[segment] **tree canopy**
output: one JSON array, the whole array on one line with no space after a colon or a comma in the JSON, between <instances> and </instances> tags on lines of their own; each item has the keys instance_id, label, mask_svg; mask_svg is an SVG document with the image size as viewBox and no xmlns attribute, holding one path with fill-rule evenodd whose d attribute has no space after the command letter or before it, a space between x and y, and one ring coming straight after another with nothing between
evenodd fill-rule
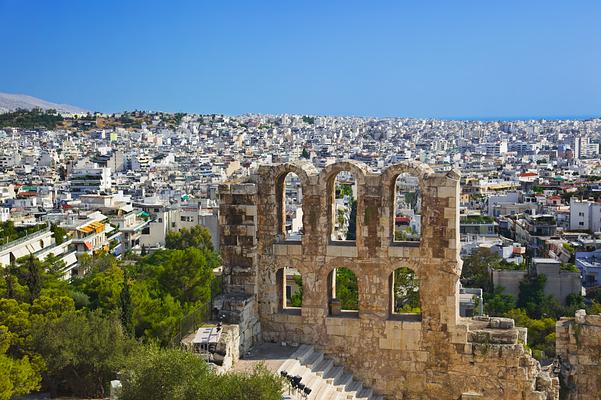
<instances>
[{"instance_id":1,"label":"tree canopy","mask_svg":"<svg viewBox=\"0 0 601 400\"><path fill-rule=\"evenodd\" d=\"M176 231L168 231L166 238L166 249L185 249L191 247L195 247L203 249L213 250L212 238L208 229L200 225L196 225L190 229L186 228Z\"/></svg>"},{"instance_id":2,"label":"tree canopy","mask_svg":"<svg viewBox=\"0 0 601 400\"><path fill-rule=\"evenodd\" d=\"M220 375L211 372L205 362L193 354L174 349L162 349L153 344L137 349L127 360L122 378L122 400L145 400L151 398L178 400L198 399L209 400L244 400L249 399L280 400L284 382L281 378L268 372L264 367L259 366L250 373L235 373L231 372Z\"/></svg>"}]
</instances>

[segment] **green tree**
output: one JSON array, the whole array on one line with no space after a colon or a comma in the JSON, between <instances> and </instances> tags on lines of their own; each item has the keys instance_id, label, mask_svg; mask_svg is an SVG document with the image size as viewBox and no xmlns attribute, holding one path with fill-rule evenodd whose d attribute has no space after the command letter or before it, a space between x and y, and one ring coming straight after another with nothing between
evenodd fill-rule
<instances>
[{"instance_id":1,"label":"green tree","mask_svg":"<svg viewBox=\"0 0 601 400\"><path fill-rule=\"evenodd\" d=\"M351 204L351 210L349 218L349 223L346 238L346 240L356 240L356 230L357 208L357 201L353 200Z\"/></svg>"},{"instance_id":2,"label":"green tree","mask_svg":"<svg viewBox=\"0 0 601 400\"><path fill-rule=\"evenodd\" d=\"M51 229L56 243L58 245L62 244L66 239L67 241L67 231L63 228L57 225L52 225Z\"/></svg>"},{"instance_id":3,"label":"green tree","mask_svg":"<svg viewBox=\"0 0 601 400\"><path fill-rule=\"evenodd\" d=\"M342 267L344 268L336 268L336 297L341 303L341 308L345 310L358 310L358 285L356 276L350 269Z\"/></svg>"},{"instance_id":4,"label":"green tree","mask_svg":"<svg viewBox=\"0 0 601 400\"><path fill-rule=\"evenodd\" d=\"M189 247L205 248L213 251L213 247L211 235L207 228L201 225L196 225L190 229L186 228L176 231L168 231L166 238L166 249L185 249Z\"/></svg>"},{"instance_id":5,"label":"green tree","mask_svg":"<svg viewBox=\"0 0 601 400\"><path fill-rule=\"evenodd\" d=\"M302 307L303 285L302 276L300 275L294 275L293 279L297 287L294 293L292 294L291 299L291 306L294 307Z\"/></svg>"},{"instance_id":6,"label":"green tree","mask_svg":"<svg viewBox=\"0 0 601 400\"><path fill-rule=\"evenodd\" d=\"M163 250L157 251L143 260L140 264L140 273L156 282L161 292L169 293L182 304L209 301L211 294L211 282L214 277L213 270L219 266L219 257L215 252L207 248L189 247L183 250Z\"/></svg>"},{"instance_id":7,"label":"green tree","mask_svg":"<svg viewBox=\"0 0 601 400\"><path fill-rule=\"evenodd\" d=\"M121 321L126 333L130 334L134 334L133 317L133 309L130 291L130 280L128 276L127 270L124 270L123 284L120 295L120 309Z\"/></svg>"},{"instance_id":8,"label":"green tree","mask_svg":"<svg viewBox=\"0 0 601 400\"><path fill-rule=\"evenodd\" d=\"M492 293L491 270L493 269L497 269L501 262L502 258L488 248L478 248L469 255L464 260L461 276L461 281L464 287L469 287L482 288L484 292Z\"/></svg>"},{"instance_id":9,"label":"green tree","mask_svg":"<svg viewBox=\"0 0 601 400\"><path fill-rule=\"evenodd\" d=\"M504 288L500 286L493 289L493 293L484 293L484 309L486 313L491 316L502 316L508 312L516 307L516 300L512 295L504 293Z\"/></svg>"},{"instance_id":10,"label":"green tree","mask_svg":"<svg viewBox=\"0 0 601 400\"><path fill-rule=\"evenodd\" d=\"M0 372L0 400L9 400L17 396L28 394L40 388L41 377L35 365L30 362L30 358L26 355L19 358L10 357L5 354L10 346L11 337L6 326L0 326Z\"/></svg>"},{"instance_id":11,"label":"green tree","mask_svg":"<svg viewBox=\"0 0 601 400\"><path fill-rule=\"evenodd\" d=\"M524 309L514 309L509 311L505 315L506 317L514 319L516 326L526 327L528 330L528 345L536 351L535 354L538 358L545 357L543 358L553 357L555 354L555 331L556 319L548 317L537 319L530 317Z\"/></svg>"},{"instance_id":12,"label":"green tree","mask_svg":"<svg viewBox=\"0 0 601 400\"><path fill-rule=\"evenodd\" d=\"M169 294L165 294L152 288L147 281L136 281L131 288L131 295L133 308L132 317L136 336L151 339L157 340L164 345L168 344L172 338L176 335L179 321L184 317L185 313L180 303Z\"/></svg>"},{"instance_id":13,"label":"green tree","mask_svg":"<svg viewBox=\"0 0 601 400\"><path fill-rule=\"evenodd\" d=\"M31 306L25 302L19 302L14 299L1 298L0 301L0 326L5 326L8 330L8 334L10 337L10 346L7 352L12 355L22 355L30 348L31 336L31 323L29 311Z\"/></svg>"},{"instance_id":14,"label":"green tree","mask_svg":"<svg viewBox=\"0 0 601 400\"><path fill-rule=\"evenodd\" d=\"M121 367L125 355L131 348L132 344L123 331L118 316L114 315L107 316L97 312L73 312L63 315L58 319L36 324L33 330L33 348L44 358L47 367L43 374L43 385L54 395L61 393L72 394L78 396L106 396L105 388L108 381L114 378L115 372Z\"/></svg>"},{"instance_id":15,"label":"green tree","mask_svg":"<svg viewBox=\"0 0 601 400\"><path fill-rule=\"evenodd\" d=\"M557 318L561 315L561 308L558 302L550 295L546 295L544 291L547 277L542 274L533 277L528 277L520 282L520 291L517 303L517 306L524 309L531 318L539 319L543 317L553 316Z\"/></svg>"},{"instance_id":16,"label":"green tree","mask_svg":"<svg viewBox=\"0 0 601 400\"><path fill-rule=\"evenodd\" d=\"M120 305L120 297L124 279L124 273L121 267L115 264L102 271L92 271L85 276L74 281L74 287L88 296L90 304L90 308L108 311L116 310Z\"/></svg>"},{"instance_id":17,"label":"green tree","mask_svg":"<svg viewBox=\"0 0 601 400\"><path fill-rule=\"evenodd\" d=\"M17 260L18 264L19 272L24 283L28 290L28 299L31 304L39 296L42 288L42 277L44 270L43 264L32 254Z\"/></svg>"},{"instance_id":18,"label":"green tree","mask_svg":"<svg viewBox=\"0 0 601 400\"><path fill-rule=\"evenodd\" d=\"M402 267L395 270L393 278L394 312L401 313L419 313L421 310L420 306L419 287L419 281L412 270L406 267Z\"/></svg>"},{"instance_id":19,"label":"green tree","mask_svg":"<svg viewBox=\"0 0 601 400\"><path fill-rule=\"evenodd\" d=\"M208 400L245 400L250 399L273 400L280 400L284 383L281 378L268 372L264 367L259 366L250 373L229 373L218 375L208 369L206 362L193 354L176 349L162 349L154 345L149 345L135 351L128 357L122 378L122 400L145 400L151 398L177 400L199 399Z\"/></svg>"},{"instance_id":20,"label":"green tree","mask_svg":"<svg viewBox=\"0 0 601 400\"><path fill-rule=\"evenodd\" d=\"M351 184L344 183L340 183L336 185L336 198L344 198L345 196L351 199L352 201L353 197L353 189Z\"/></svg>"}]
</instances>

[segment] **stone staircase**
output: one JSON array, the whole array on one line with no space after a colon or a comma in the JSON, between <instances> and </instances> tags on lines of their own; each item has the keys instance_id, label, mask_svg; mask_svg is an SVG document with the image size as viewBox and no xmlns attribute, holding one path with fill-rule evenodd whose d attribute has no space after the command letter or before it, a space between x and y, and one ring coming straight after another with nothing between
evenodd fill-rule
<instances>
[{"instance_id":1,"label":"stone staircase","mask_svg":"<svg viewBox=\"0 0 601 400\"><path fill-rule=\"evenodd\" d=\"M281 365L277 372L279 374L284 371L292 376L298 375L302 377L301 382L312 390L307 400L384 400L384 397L375 393L372 389L366 387L359 381L355 379L350 373L345 371L343 367L335 365L334 361L320 352L315 350L313 346L307 345L301 345L290 358Z\"/></svg>"}]
</instances>

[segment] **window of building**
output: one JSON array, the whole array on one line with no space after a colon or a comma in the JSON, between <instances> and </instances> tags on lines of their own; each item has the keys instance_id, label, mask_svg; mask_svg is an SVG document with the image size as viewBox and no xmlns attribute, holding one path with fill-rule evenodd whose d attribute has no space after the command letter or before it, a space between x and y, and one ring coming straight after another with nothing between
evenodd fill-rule
<instances>
[{"instance_id":1,"label":"window of building","mask_svg":"<svg viewBox=\"0 0 601 400\"><path fill-rule=\"evenodd\" d=\"M406 173L402 173L396 179L393 197L393 242L419 241L421 237L421 197L418 178Z\"/></svg>"},{"instance_id":2,"label":"window of building","mask_svg":"<svg viewBox=\"0 0 601 400\"><path fill-rule=\"evenodd\" d=\"M352 241L356 240L357 204L357 186L355 177L350 172L342 171L336 175L333 186L331 210L332 216L332 228L331 239L334 241Z\"/></svg>"},{"instance_id":3,"label":"window of building","mask_svg":"<svg viewBox=\"0 0 601 400\"><path fill-rule=\"evenodd\" d=\"M303 233L303 193L300 179L296 174L291 172L282 178L281 182L277 187L279 191L278 199L280 200L279 209L279 218L281 234L286 240L301 240Z\"/></svg>"},{"instance_id":4,"label":"window of building","mask_svg":"<svg viewBox=\"0 0 601 400\"><path fill-rule=\"evenodd\" d=\"M279 309L290 312L300 312L300 308L302 307L303 285L302 276L296 268L286 267L278 270L276 274L276 281L277 279Z\"/></svg>"},{"instance_id":5,"label":"window of building","mask_svg":"<svg viewBox=\"0 0 601 400\"><path fill-rule=\"evenodd\" d=\"M390 276L390 310L391 318L401 319L404 318L419 318L421 315L421 309L419 287L419 281L416 276L414 271L406 267L402 267L396 269Z\"/></svg>"},{"instance_id":6,"label":"window of building","mask_svg":"<svg viewBox=\"0 0 601 400\"><path fill-rule=\"evenodd\" d=\"M328 298L329 314L332 316L357 316L359 307L358 281L356 276L352 270L343 267L333 269L328 276Z\"/></svg>"}]
</instances>

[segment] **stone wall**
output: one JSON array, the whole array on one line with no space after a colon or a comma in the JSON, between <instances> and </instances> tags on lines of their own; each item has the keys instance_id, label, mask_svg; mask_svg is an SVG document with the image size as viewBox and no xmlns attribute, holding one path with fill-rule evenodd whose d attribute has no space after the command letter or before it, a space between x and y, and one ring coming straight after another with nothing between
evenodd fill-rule
<instances>
[{"instance_id":1,"label":"stone wall","mask_svg":"<svg viewBox=\"0 0 601 400\"><path fill-rule=\"evenodd\" d=\"M557 399L557 381L541 373L540 365L524 348L524 331L515 328L511 322L494 319L463 319L459 317L458 290L461 262L459 255L459 174L455 171L437 174L424 164L409 162L391 166L380 173L374 173L363 163L348 161L332 164L320 171L307 162L263 166L245 183L220 185L221 243L228 293L243 293L255 302L262 341L310 343L339 362L365 383L390 399L449 399L472 398L501 399ZM400 173L409 173L419 178L422 201L422 237L420 242L393 242L395 181ZM337 242L331 240L335 176L342 171L351 171L357 182L357 233L355 241ZM409 317L391 314L391 274L399 267L409 267L420 280L421 315ZM331 316L328 306L329 273L339 267L349 268L357 275L359 291L359 311ZM303 192L303 233L301 241L287 241L285 236L283 210L284 177L292 171L300 178ZM295 268L303 277L302 309L286 309L282 303L282 268Z\"/></svg>"},{"instance_id":2,"label":"stone wall","mask_svg":"<svg viewBox=\"0 0 601 400\"><path fill-rule=\"evenodd\" d=\"M601 315L586 315L585 310L578 310L574 318L563 318L556 324L556 351L561 363L561 377L565 387L567 400L595 400L601 398Z\"/></svg>"}]
</instances>

